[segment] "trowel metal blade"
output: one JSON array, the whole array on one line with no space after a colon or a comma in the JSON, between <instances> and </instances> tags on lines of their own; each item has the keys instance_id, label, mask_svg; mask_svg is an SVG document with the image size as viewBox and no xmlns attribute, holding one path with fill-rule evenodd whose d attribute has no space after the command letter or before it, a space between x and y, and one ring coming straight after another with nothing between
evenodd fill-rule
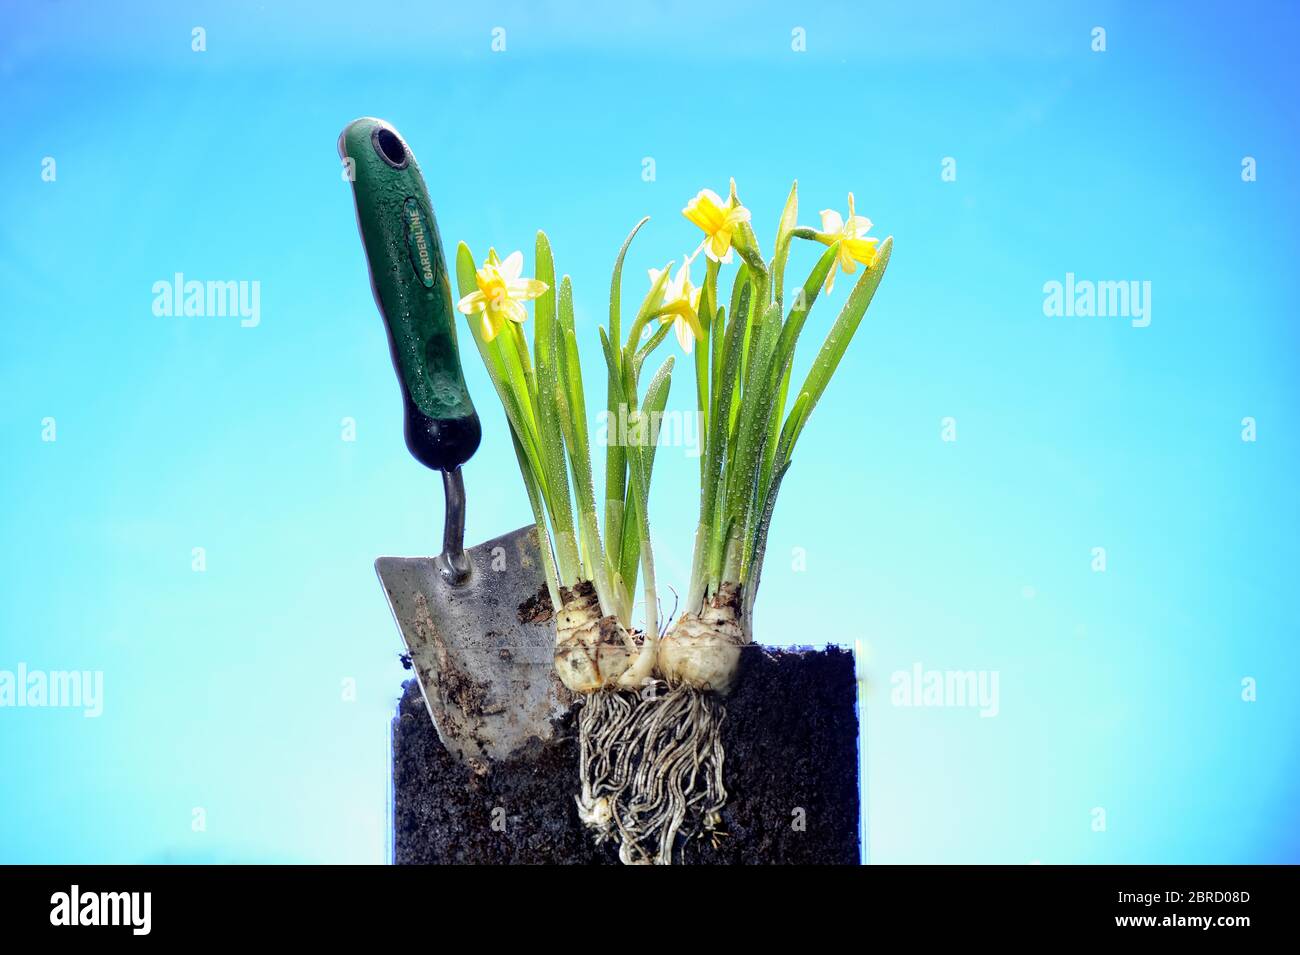
<instances>
[{"instance_id":1,"label":"trowel metal blade","mask_svg":"<svg viewBox=\"0 0 1300 955\"><path fill-rule=\"evenodd\" d=\"M553 669L555 625L545 594L545 577L534 526L528 526L465 550L471 569L466 581L454 586L443 579L434 558L379 557L374 565L409 654L430 714L444 746L471 765L504 758L534 736L546 740L552 735L552 718L562 712L568 702ZM541 613L526 611L530 605L535 608L541 594Z\"/></svg>"}]
</instances>

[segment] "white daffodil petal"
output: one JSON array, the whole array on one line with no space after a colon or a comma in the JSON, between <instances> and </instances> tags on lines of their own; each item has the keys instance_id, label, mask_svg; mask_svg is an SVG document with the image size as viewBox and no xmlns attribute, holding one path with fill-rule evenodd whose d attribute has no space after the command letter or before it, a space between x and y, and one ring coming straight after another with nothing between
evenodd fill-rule
<instances>
[{"instance_id":1,"label":"white daffodil petal","mask_svg":"<svg viewBox=\"0 0 1300 955\"><path fill-rule=\"evenodd\" d=\"M843 219L836 210L827 209L821 211L822 227L822 232L830 234L837 234L843 231L844 225Z\"/></svg>"},{"instance_id":2,"label":"white daffodil petal","mask_svg":"<svg viewBox=\"0 0 1300 955\"><path fill-rule=\"evenodd\" d=\"M692 257L686 255L678 272L678 281L685 287L690 287L690 268L692 261Z\"/></svg>"},{"instance_id":3,"label":"white daffodil petal","mask_svg":"<svg viewBox=\"0 0 1300 955\"><path fill-rule=\"evenodd\" d=\"M499 269L501 275L507 282L518 279L521 276L523 267L523 259L521 251L516 250L500 263Z\"/></svg>"},{"instance_id":4,"label":"white daffodil petal","mask_svg":"<svg viewBox=\"0 0 1300 955\"><path fill-rule=\"evenodd\" d=\"M502 311L509 320L518 324L524 323L527 318L527 313L523 305L519 302L512 299L507 299L503 304Z\"/></svg>"},{"instance_id":5,"label":"white daffodil petal","mask_svg":"<svg viewBox=\"0 0 1300 955\"><path fill-rule=\"evenodd\" d=\"M474 291L461 298L457 305L458 310L464 314L468 315L478 311L482 311L486 305L486 296L480 291Z\"/></svg>"},{"instance_id":6,"label":"white daffodil petal","mask_svg":"<svg viewBox=\"0 0 1300 955\"><path fill-rule=\"evenodd\" d=\"M686 354L691 354L694 340L693 335L686 321L683 318L679 317L674 320L674 331L681 347Z\"/></svg>"},{"instance_id":7,"label":"white daffodil petal","mask_svg":"<svg viewBox=\"0 0 1300 955\"><path fill-rule=\"evenodd\" d=\"M507 281L506 286L509 293L513 297L523 299L536 299L546 292L549 287L546 283L539 280L531 279L513 279Z\"/></svg>"}]
</instances>

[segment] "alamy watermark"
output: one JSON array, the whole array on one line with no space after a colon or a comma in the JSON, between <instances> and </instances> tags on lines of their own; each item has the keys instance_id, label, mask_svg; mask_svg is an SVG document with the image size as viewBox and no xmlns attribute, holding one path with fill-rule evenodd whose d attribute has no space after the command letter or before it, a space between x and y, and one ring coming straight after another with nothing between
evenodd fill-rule
<instances>
[{"instance_id":1,"label":"alamy watermark","mask_svg":"<svg viewBox=\"0 0 1300 955\"><path fill-rule=\"evenodd\" d=\"M896 670L890 677L891 690L890 697L891 704L898 707L953 708L978 708L981 719L996 717L1000 711L999 694L999 671L926 670L918 661L908 670Z\"/></svg>"},{"instance_id":2,"label":"alamy watermark","mask_svg":"<svg viewBox=\"0 0 1300 955\"><path fill-rule=\"evenodd\" d=\"M19 662L15 670L0 669L0 708L60 708L81 709L85 718L97 718L103 713L103 671L55 671L29 670L25 663Z\"/></svg>"},{"instance_id":3,"label":"alamy watermark","mask_svg":"<svg viewBox=\"0 0 1300 955\"><path fill-rule=\"evenodd\" d=\"M260 280L203 281L186 278L178 271L171 280L158 280L153 285L153 314L158 317L239 317L241 327L252 328L260 325Z\"/></svg>"},{"instance_id":4,"label":"alamy watermark","mask_svg":"<svg viewBox=\"0 0 1300 955\"><path fill-rule=\"evenodd\" d=\"M701 437L700 416L697 410L685 411L672 409L659 412L632 411L626 404L620 404L615 413L604 409L597 414L595 442L597 446L632 447L679 447L684 449L687 457L698 458L701 453Z\"/></svg>"},{"instance_id":5,"label":"alamy watermark","mask_svg":"<svg viewBox=\"0 0 1300 955\"><path fill-rule=\"evenodd\" d=\"M136 937L149 935L151 931L152 894L148 891L83 891L78 884L72 884L68 891L51 894L49 922L54 927L128 927Z\"/></svg>"},{"instance_id":6,"label":"alamy watermark","mask_svg":"<svg viewBox=\"0 0 1300 955\"><path fill-rule=\"evenodd\" d=\"M1044 299L1042 309L1046 317L1107 317L1130 318L1132 327L1145 328L1151 324L1151 281L1124 280L1114 281L1078 280L1073 272L1067 272L1064 281L1050 280L1043 285Z\"/></svg>"}]
</instances>

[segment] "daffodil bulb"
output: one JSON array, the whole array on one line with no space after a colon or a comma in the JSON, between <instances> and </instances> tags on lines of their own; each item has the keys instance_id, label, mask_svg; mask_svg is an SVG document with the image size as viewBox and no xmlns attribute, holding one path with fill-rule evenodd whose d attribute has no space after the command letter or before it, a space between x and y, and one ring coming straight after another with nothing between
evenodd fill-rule
<instances>
[{"instance_id":1,"label":"daffodil bulb","mask_svg":"<svg viewBox=\"0 0 1300 955\"><path fill-rule=\"evenodd\" d=\"M742 647L747 643L740 619L740 594L738 585L725 582L716 594L706 599L702 611L684 613L665 637L658 642L658 668L665 680L672 686L684 684L700 690L711 690L722 695L728 694L735 684Z\"/></svg>"},{"instance_id":2,"label":"daffodil bulb","mask_svg":"<svg viewBox=\"0 0 1300 955\"><path fill-rule=\"evenodd\" d=\"M561 607L556 618L557 633L554 666L562 682L574 693L589 693L606 686L614 686L639 656L638 647L615 616L602 614L595 587L588 581L581 581L572 589L563 589Z\"/></svg>"}]
</instances>

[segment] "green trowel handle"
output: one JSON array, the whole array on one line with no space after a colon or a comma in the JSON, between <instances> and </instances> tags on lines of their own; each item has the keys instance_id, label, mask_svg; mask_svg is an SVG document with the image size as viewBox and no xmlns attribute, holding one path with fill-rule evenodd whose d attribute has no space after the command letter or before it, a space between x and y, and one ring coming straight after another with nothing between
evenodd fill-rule
<instances>
[{"instance_id":1,"label":"green trowel handle","mask_svg":"<svg viewBox=\"0 0 1300 955\"><path fill-rule=\"evenodd\" d=\"M452 292L441 241L426 187L413 154L393 127L379 119L363 118L348 124L338 140L339 153L352 180L359 227L368 262L375 299L387 328L392 357L404 397L406 442L412 454L428 467L449 472L473 456L481 437L481 428L463 378L458 355Z\"/></svg>"}]
</instances>

